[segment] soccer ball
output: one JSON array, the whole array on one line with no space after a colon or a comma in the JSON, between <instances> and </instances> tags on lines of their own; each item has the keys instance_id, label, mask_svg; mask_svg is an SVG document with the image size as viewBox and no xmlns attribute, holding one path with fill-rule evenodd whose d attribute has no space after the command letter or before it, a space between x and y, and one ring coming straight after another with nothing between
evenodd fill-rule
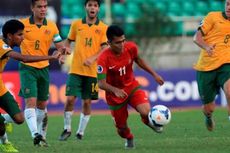
<instances>
[{"instance_id":1,"label":"soccer ball","mask_svg":"<svg viewBox=\"0 0 230 153\"><path fill-rule=\"evenodd\" d=\"M166 125L170 122L171 118L171 113L169 109L165 106L163 105L157 105L153 107L152 107L148 115L149 120L150 124L154 125L155 126L162 126Z\"/></svg>"}]
</instances>

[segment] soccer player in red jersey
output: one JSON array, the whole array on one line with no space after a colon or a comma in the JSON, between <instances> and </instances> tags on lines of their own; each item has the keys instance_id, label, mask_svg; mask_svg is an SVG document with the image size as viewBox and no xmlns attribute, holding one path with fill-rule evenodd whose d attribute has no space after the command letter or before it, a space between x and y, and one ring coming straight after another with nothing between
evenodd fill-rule
<instances>
[{"instance_id":1,"label":"soccer player in red jersey","mask_svg":"<svg viewBox=\"0 0 230 153\"><path fill-rule=\"evenodd\" d=\"M109 107L111 111L111 114L114 119L116 128L118 133L121 137L126 139L125 148L130 149L134 148L134 137L129 128L127 124L128 114L128 104L132 107L138 112L139 112L143 123L152 128L156 132L161 133L164 127L160 127L149 125L148 114L150 110L150 104L147 97L146 93L140 89L140 86L138 82L135 78L132 67L134 62L144 70L151 74L155 80L159 85L163 85L164 81L160 75L159 75L147 65L143 59L138 56L138 50L137 45L133 42L125 41L125 37L124 32L119 26L115 25L111 25L107 30L106 35L107 35L108 43L110 47L104 50L98 59L98 82L99 88L105 90L106 94L106 100Z\"/></svg>"}]
</instances>

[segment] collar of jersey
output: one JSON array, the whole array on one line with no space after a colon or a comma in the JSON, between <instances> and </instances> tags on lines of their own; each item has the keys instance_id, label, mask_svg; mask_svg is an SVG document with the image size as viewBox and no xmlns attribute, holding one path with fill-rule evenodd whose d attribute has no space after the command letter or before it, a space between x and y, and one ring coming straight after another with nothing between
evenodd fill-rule
<instances>
[{"instance_id":1,"label":"collar of jersey","mask_svg":"<svg viewBox=\"0 0 230 153\"><path fill-rule=\"evenodd\" d=\"M84 24L88 24L86 22L86 18L85 16L82 20L83 25ZM95 23L95 25L98 25L99 23L99 19L98 17Z\"/></svg>"},{"instance_id":2,"label":"collar of jersey","mask_svg":"<svg viewBox=\"0 0 230 153\"><path fill-rule=\"evenodd\" d=\"M29 19L30 24L35 24L34 20L34 16L32 14ZM47 25L47 20L48 19L44 18L43 23L43 25Z\"/></svg>"}]
</instances>

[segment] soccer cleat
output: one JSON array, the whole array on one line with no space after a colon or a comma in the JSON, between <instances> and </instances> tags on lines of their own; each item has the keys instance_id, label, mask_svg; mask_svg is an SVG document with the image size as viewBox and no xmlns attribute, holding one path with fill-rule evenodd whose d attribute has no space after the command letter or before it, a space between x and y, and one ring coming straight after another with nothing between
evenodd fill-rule
<instances>
[{"instance_id":1,"label":"soccer cleat","mask_svg":"<svg viewBox=\"0 0 230 153\"><path fill-rule=\"evenodd\" d=\"M8 142L7 143L1 144L0 145L0 152L6 152L11 153L15 153L19 152L13 145L12 143Z\"/></svg>"},{"instance_id":2,"label":"soccer cleat","mask_svg":"<svg viewBox=\"0 0 230 153\"><path fill-rule=\"evenodd\" d=\"M125 149L135 149L134 140L132 139L126 139L125 145Z\"/></svg>"},{"instance_id":3,"label":"soccer cleat","mask_svg":"<svg viewBox=\"0 0 230 153\"><path fill-rule=\"evenodd\" d=\"M211 118L213 117L206 117L205 119L205 123L208 130L211 131L214 129L215 123L213 119Z\"/></svg>"},{"instance_id":4,"label":"soccer cleat","mask_svg":"<svg viewBox=\"0 0 230 153\"><path fill-rule=\"evenodd\" d=\"M38 133L36 133L34 138L33 142L35 146L40 146L40 143L43 139L42 135L41 135Z\"/></svg>"},{"instance_id":5,"label":"soccer cleat","mask_svg":"<svg viewBox=\"0 0 230 153\"><path fill-rule=\"evenodd\" d=\"M78 133L77 132L76 137L77 139L82 140L83 136L84 135L82 135Z\"/></svg>"},{"instance_id":6,"label":"soccer cleat","mask_svg":"<svg viewBox=\"0 0 230 153\"><path fill-rule=\"evenodd\" d=\"M13 127L12 123L5 123L5 128L7 133L12 133L13 129Z\"/></svg>"},{"instance_id":7,"label":"soccer cleat","mask_svg":"<svg viewBox=\"0 0 230 153\"><path fill-rule=\"evenodd\" d=\"M152 128L156 133L162 133L163 131L163 126L159 125L152 124L148 124L148 126Z\"/></svg>"},{"instance_id":8,"label":"soccer cleat","mask_svg":"<svg viewBox=\"0 0 230 153\"><path fill-rule=\"evenodd\" d=\"M49 147L49 145L45 139L43 137L42 139L39 143L39 146L42 147Z\"/></svg>"},{"instance_id":9,"label":"soccer cleat","mask_svg":"<svg viewBox=\"0 0 230 153\"><path fill-rule=\"evenodd\" d=\"M61 136L59 138L60 141L64 141L68 139L68 137L72 136L71 135L71 131L67 131L67 129L65 129L61 134Z\"/></svg>"},{"instance_id":10,"label":"soccer cleat","mask_svg":"<svg viewBox=\"0 0 230 153\"><path fill-rule=\"evenodd\" d=\"M154 131L158 133L162 133L163 131L163 126L155 126L154 124L153 129Z\"/></svg>"}]
</instances>

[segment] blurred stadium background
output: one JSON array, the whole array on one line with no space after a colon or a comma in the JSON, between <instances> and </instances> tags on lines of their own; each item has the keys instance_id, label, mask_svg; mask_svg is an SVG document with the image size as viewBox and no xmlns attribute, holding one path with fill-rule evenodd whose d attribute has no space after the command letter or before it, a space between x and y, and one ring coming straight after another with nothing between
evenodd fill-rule
<instances>
[{"instance_id":1,"label":"blurred stadium background","mask_svg":"<svg viewBox=\"0 0 230 153\"><path fill-rule=\"evenodd\" d=\"M200 103L195 76L195 72L192 68L198 57L199 53L199 49L192 41L194 33L200 22L207 13L211 11L224 11L224 0L136 0L104 0L101 6L99 16L102 19L108 24L119 24L124 28L127 38L134 41L139 44L140 54L148 63L162 75L166 81L164 86L158 87L150 76L142 71L135 67L135 72L142 86L149 94L152 105L159 104L163 104L170 107L199 107ZM65 39L68 33L71 21L79 18L84 17L84 0L49 0L49 7L47 17L55 21L59 27L62 37ZM58 63L51 63L51 77L49 109L54 110L62 110L65 99L65 83L69 60L62 68ZM0 29L6 20L14 18L20 18L25 17L31 14L30 9L30 0L0 0ZM22 105L21 99L17 97L19 86L19 77L17 71L17 62L11 60L8 64L4 73L4 79L8 87ZM100 92L100 100L93 102L93 109L107 109L104 99L103 92ZM219 105L225 105L225 99L222 93L217 100ZM14 49L20 51L19 47ZM75 105L81 105L79 102ZM78 110L81 107L77 106Z\"/></svg>"}]
</instances>

